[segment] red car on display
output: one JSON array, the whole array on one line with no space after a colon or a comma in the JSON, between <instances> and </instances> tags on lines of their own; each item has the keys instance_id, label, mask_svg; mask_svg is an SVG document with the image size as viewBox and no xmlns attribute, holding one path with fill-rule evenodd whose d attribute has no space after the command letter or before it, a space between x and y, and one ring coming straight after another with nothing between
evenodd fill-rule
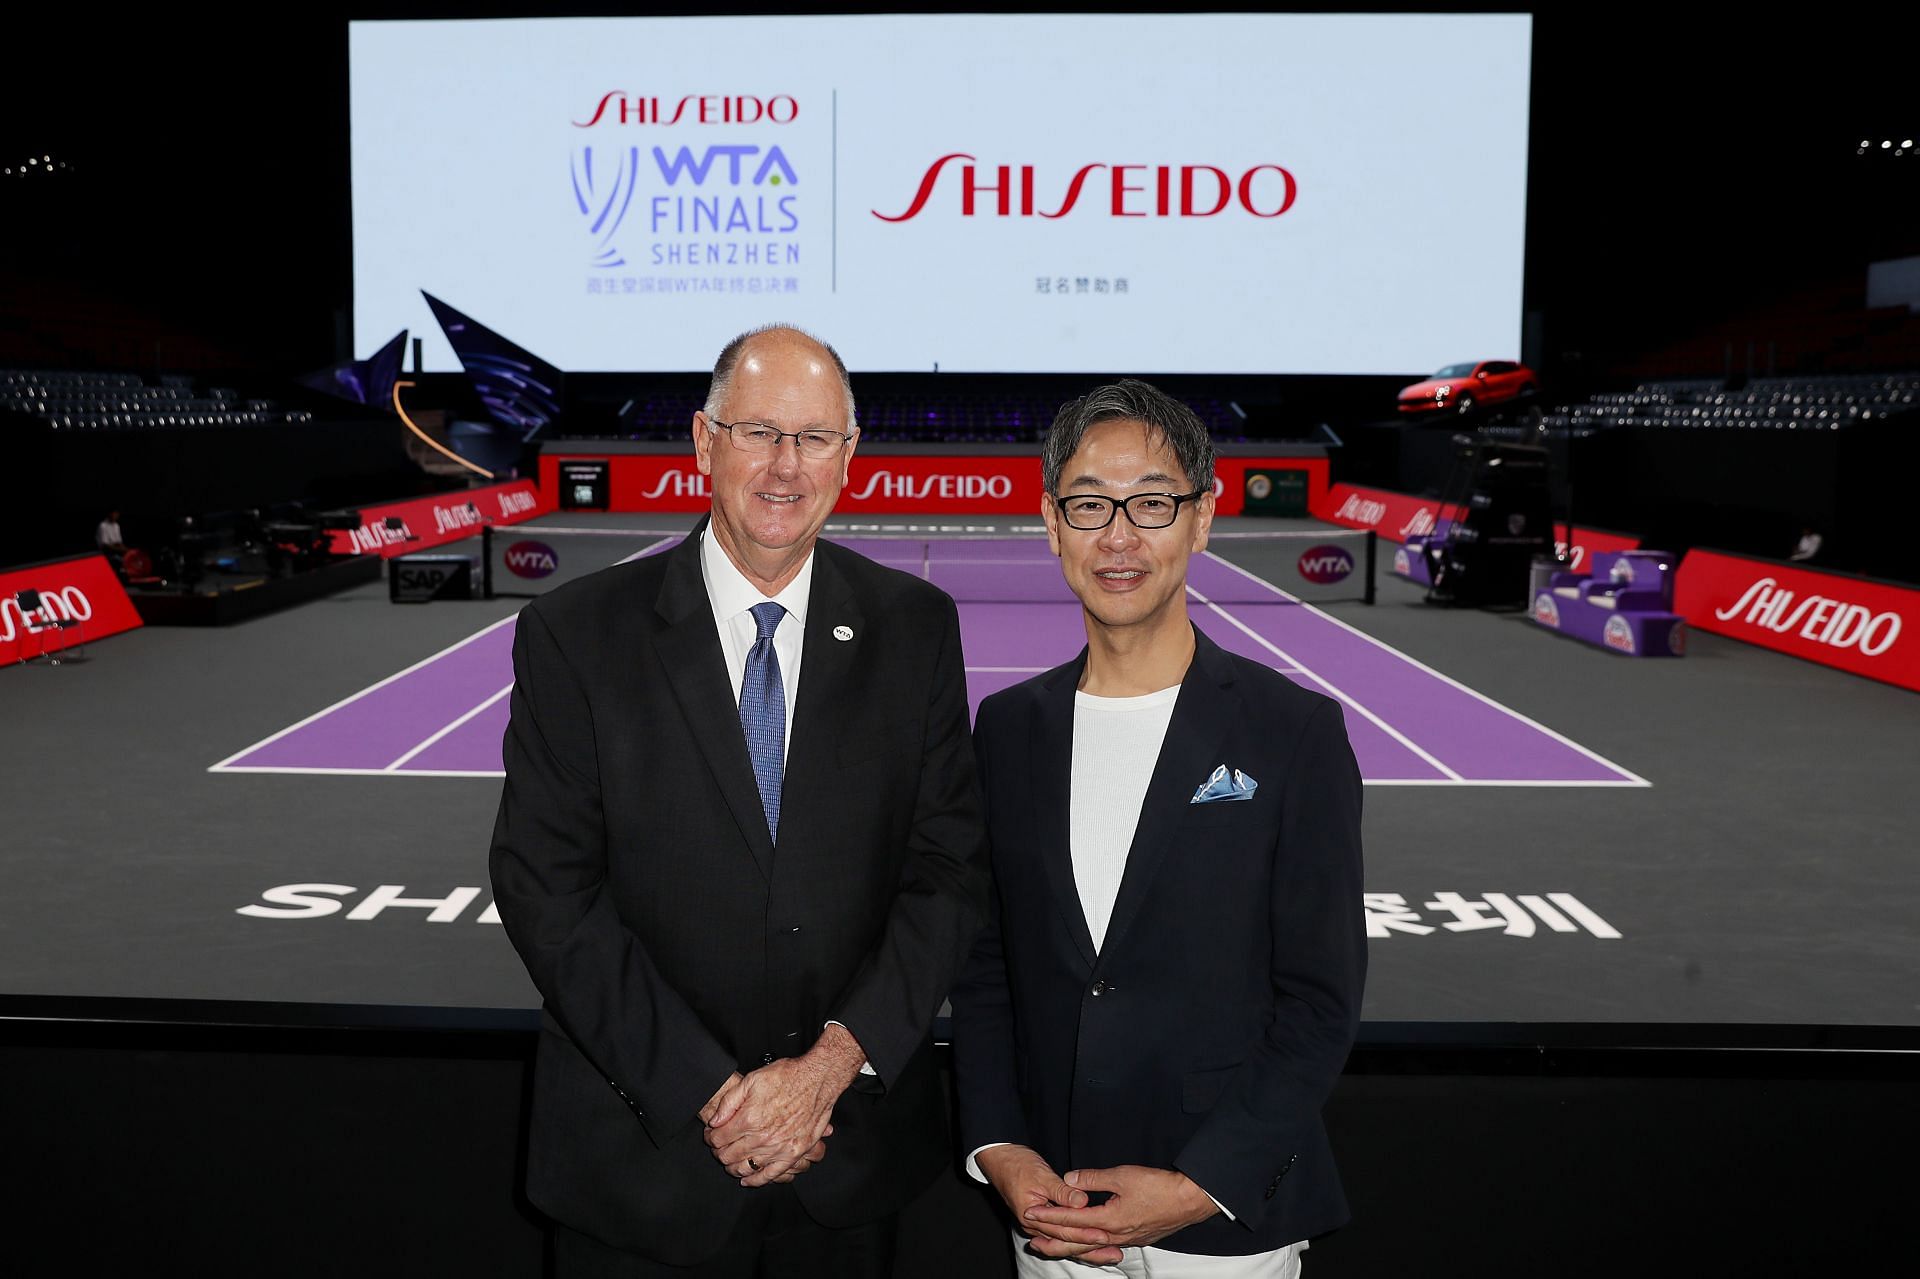
<instances>
[{"instance_id":1,"label":"red car on display","mask_svg":"<svg viewBox=\"0 0 1920 1279\"><path fill-rule=\"evenodd\" d=\"M1538 388L1537 375L1523 364L1505 359L1447 365L1428 378L1402 389L1398 396L1398 406L1401 413L1467 412L1474 407L1515 400L1534 394Z\"/></svg>"}]
</instances>

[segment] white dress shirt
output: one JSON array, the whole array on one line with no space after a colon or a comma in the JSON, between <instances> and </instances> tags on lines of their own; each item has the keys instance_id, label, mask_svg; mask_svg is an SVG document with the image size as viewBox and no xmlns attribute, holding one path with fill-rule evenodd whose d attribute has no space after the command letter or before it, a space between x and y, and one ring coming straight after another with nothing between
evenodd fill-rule
<instances>
[{"instance_id":1,"label":"white dress shirt","mask_svg":"<svg viewBox=\"0 0 1920 1279\"><path fill-rule=\"evenodd\" d=\"M791 582L779 594L768 598L743 575L717 543L710 526L703 534L701 553L702 574L730 678L735 703L739 703L747 659L758 636L758 626L750 610L770 598L787 610L775 630L774 647L781 673L786 713L783 742L783 762L790 743L796 704L806 616L811 591L812 553ZM859 1073L870 1076L877 1073L863 1060ZM831 1020L826 1024L845 1025Z\"/></svg>"},{"instance_id":2,"label":"white dress shirt","mask_svg":"<svg viewBox=\"0 0 1920 1279\"><path fill-rule=\"evenodd\" d=\"M702 575L714 617L737 706L739 702L748 655L758 636L758 627L750 609L770 598L762 594L729 559L709 528L703 534L701 557ZM811 589L812 553L788 586L771 599L788 610L776 629L773 642L780 669L785 703L783 758L790 743L799 682L805 624Z\"/></svg>"}]
</instances>

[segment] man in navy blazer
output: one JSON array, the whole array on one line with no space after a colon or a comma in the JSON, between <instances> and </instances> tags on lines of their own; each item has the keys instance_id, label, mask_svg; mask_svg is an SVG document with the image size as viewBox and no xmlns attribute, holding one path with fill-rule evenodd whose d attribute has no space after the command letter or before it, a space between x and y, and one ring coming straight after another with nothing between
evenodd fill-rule
<instances>
[{"instance_id":1,"label":"man in navy blazer","mask_svg":"<svg viewBox=\"0 0 1920 1279\"><path fill-rule=\"evenodd\" d=\"M1295 1275L1304 1242L1344 1224L1348 1213L1320 1113L1356 1035L1366 963L1360 840L1361 786L1339 704L1212 643L1187 617L1187 558L1205 549L1213 511L1213 451L1206 429L1189 409L1145 383L1129 379L1064 406L1044 447L1045 514L1050 542L1083 609L1088 645L1073 661L985 700L974 736L986 801L996 904L952 997L952 1032L963 1145L971 1173L995 1186L1027 1240L1015 1257L1021 1275L1085 1274L1073 1260L1172 1279Z\"/></svg>"},{"instance_id":2,"label":"man in navy blazer","mask_svg":"<svg viewBox=\"0 0 1920 1279\"><path fill-rule=\"evenodd\" d=\"M523 610L516 625L512 710L490 867L501 919L544 1000L532 1094L526 1189L552 1219L558 1273L643 1279L889 1279L898 1210L937 1176L951 1149L930 1026L981 922L987 881L955 605L937 588L817 538L845 482L857 434L846 368L831 348L789 327L745 333L723 351L692 433L696 464L712 480L712 513L679 547L568 583Z\"/></svg>"}]
</instances>

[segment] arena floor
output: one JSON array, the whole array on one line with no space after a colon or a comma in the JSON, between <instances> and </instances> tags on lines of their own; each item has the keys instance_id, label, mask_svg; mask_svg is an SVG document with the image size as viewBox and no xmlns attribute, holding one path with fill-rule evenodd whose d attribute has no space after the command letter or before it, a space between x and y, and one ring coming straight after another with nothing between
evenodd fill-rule
<instances>
[{"instance_id":1,"label":"arena floor","mask_svg":"<svg viewBox=\"0 0 1920 1279\"><path fill-rule=\"evenodd\" d=\"M1436 609L1382 569L1377 603L1299 604L1266 583L1277 550L1258 539L1221 538L1192 573L1194 616L1217 640L1342 699L1367 786L1366 887L1375 932L1365 1014L1373 1022L1920 1025L1920 872L1913 830L1920 776L1920 697L1702 633L1682 660L1627 659L1541 631L1524 614ZM220 630L150 628L90 646L85 662L0 670L0 787L5 789L7 894L0 898L0 995L268 1002L353 1019L521 1023L538 1000L490 911L486 872L515 599L394 606L380 584ZM1023 597L962 603L973 697L1070 657L1080 641L1071 604ZM1308 521L1222 520L1221 532L1319 528ZM1003 574L1051 571L1039 561L941 572ZM689 519L608 517L606 526L685 526Z\"/></svg>"}]
</instances>

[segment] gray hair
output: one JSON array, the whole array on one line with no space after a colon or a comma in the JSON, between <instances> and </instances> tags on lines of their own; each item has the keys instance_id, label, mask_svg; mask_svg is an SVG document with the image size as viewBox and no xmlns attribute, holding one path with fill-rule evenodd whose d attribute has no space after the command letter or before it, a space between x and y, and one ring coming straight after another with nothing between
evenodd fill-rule
<instances>
[{"instance_id":1,"label":"gray hair","mask_svg":"<svg viewBox=\"0 0 1920 1279\"><path fill-rule=\"evenodd\" d=\"M718 420L720 407L730 393L735 372L747 346L756 338L773 333L791 334L819 346L831 359L837 371L847 408L846 430L856 430L855 401L848 370L844 362L832 346L807 331L787 323L772 323L744 331L725 345L716 361L703 411L710 420Z\"/></svg>"},{"instance_id":2,"label":"gray hair","mask_svg":"<svg viewBox=\"0 0 1920 1279\"><path fill-rule=\"evenodd\" d=\"M1211 434L1191 408L1143 380L1125 379L1098 388L1061 406L1043 445L1043 481L1048 494L1057 494L1063 470L1090 428L1106 421L1124 420L1139 421L1147 427L1149 441L1164 439L1194 489L1210 492L1214 484L1215 450Z\"/></svg>"}]
</instances>

